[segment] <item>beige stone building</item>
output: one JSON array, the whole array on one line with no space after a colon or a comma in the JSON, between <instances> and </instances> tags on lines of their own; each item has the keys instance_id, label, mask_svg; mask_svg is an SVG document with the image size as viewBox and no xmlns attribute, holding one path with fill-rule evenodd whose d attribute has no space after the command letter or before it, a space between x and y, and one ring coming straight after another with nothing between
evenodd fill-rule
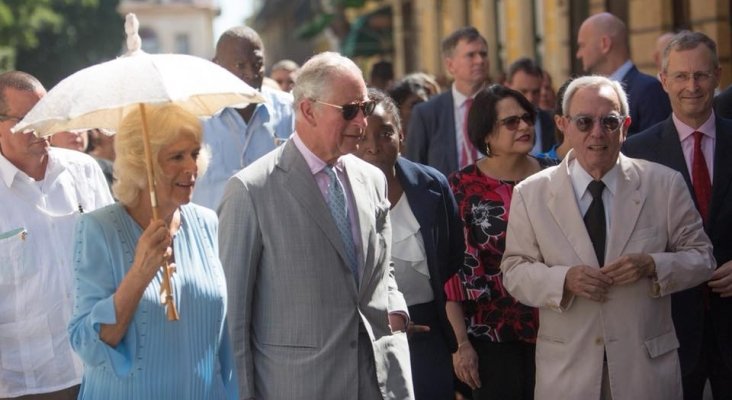
<instances>
[{"instance_id":1,"label":"beige stone building","mask_svg":"<svg viewBox=\"0 0 732 400\"><path fill-rule=\"evenodd\" d=\"M632 58L639 68L649 74L657 73L652 57L656 38L664 32L682 29L703 31L717 42L723 73L721 84L723 88L732 83L732 48L730 26L730 10L732 2L726 0L387 0L392 5L394 49L393 58L397 75L420 69L437 75L444 75L439 48L440 40L456 28L466 25L472 25L478 28L488 39L492 77L498 77L506 66L520 57L531 57L537 60L552 74L556 86L572 74L582 72L576 58L576 33L582 21L589 15L603 11L610 11L625 21L629 28Z\"/></svg>"},{"instance_id":2,"label":"beige stone building","mask_svg":"<svg viewBox=\"0 0 732 400\"><path fill-rule=\"evenodd\" d=\"M213 58L213 21L220 11L213 0L122 0L119 5L118 10L121 15L125 15L130 12L135 13L140 23L140 35L142 39L142 49L150 53L174 53L194 55L208 59Z\"/></svg>"}]
</instances>

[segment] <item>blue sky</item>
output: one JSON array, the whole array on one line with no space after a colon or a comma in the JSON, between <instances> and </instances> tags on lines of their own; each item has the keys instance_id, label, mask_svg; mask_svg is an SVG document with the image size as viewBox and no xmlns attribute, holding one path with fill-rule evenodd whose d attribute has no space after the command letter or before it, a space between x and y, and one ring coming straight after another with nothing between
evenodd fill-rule
<instances>
[{"instance_id":1,"label":"blue sky","mask_svg":"<svg viewBox=\"0 0 732 400\"><path fill-rule=\"evenodd\" d=\"M218 0L219 7L221 8L221 15L214 20L214 42L217 40L221 33L233 26L242 24L244 19L251 14L254 1L250 0Z\"/></svg>"}]
</instances>

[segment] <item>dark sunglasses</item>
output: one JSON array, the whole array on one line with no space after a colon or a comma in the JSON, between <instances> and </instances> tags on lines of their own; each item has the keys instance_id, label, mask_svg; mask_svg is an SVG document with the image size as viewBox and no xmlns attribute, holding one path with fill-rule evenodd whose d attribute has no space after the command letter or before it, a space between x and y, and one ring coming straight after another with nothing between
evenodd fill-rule
<instances>
[{"instance_id":1,"label":"dark sunglasses","mask_svg":"<svg viewBox=\"0 0 732 400\"><path fill-rule=\"evenodd\" d=\"M371 100L367 100L362 102L352 103L341 105L341 106L325 102L318 100L313 100L317 103L341 109L344 120L349 121L355 118L358 114L359 108L363 113L365 118L369 116L373 113L377 102Z\"/></svg>"},{"instance_id":2,"label":"dark sunglasses","mask_svg":"<svg viewBox=\"0 0 732 400\"><path fill-rule=\"evenodd\" d=\"M607 133L614 133L621 127L626 119L625 116L611 114L596 118L584 115L580 115L573 117L568 117L569 121L573 123L581 133L587 133L591 132L594 126L595 121L598 120L603 131Z\"/></svg>"},{"instance_id":3,"label":"dark sunglasses","mask_svg":"<svg viewBox=\"0 0 732 400\"><path fill-rule=\"evenodd\" d=\"M517 115L507 117L499 120L499 125L504 125L508 130L512 131L516 131L519 127L521 121L525 122L528 126L533 126L535 122L529 113L525 113L519 116Z\"/></svg>"}]
</instances>

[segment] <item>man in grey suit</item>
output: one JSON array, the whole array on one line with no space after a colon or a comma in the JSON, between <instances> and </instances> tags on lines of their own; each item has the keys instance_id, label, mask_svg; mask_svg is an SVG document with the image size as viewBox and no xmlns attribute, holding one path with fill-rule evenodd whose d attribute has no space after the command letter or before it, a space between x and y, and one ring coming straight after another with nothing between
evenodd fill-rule
<instances>
[{"instance_id":1,"label":"man in grey suit","mask_svg":"<svg viewBox=\"0 0 732 400\"><path fill-rule=\"evenodd\" d=\"M323 53L313 57L302 67L294 88L296 119L292 139L236 174L228 183L220 208L220 253L228 284L228 322L231 332L242 399L412 399L413 393L407 340L404 331L408 323L406 303L396 287L390 263L391 232L385 176L376 168L350 154L363 136L367 117L373 110L361 72L352 61L335 53Z\"/></svg>"}]
</instances>

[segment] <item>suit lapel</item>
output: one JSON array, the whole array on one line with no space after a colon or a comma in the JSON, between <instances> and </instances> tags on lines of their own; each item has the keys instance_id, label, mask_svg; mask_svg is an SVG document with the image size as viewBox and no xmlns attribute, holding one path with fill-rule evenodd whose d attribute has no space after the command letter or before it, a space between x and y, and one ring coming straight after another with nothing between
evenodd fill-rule
<instances>
[{"instance_id":1,"label":"suit lapel","mask_svg":"<svg viewBox=\"0 0 732 400\"><path fill-rule=\"evenodd\" d=\"M611 224L606 248L606 261L610 262L619 257L629 240L631 235L636 228L635 223L638 219L645 200L640 191L640 179L637 171L634 165L630 159L620 154L620 164L621 172L619 176L617 187L611 211L612 221L616 222Z\"/></svg>"},{"instance_id":2,"label":"suit lapel","mask_svg":"<svg viewBox=\"0 0 732 400\"><path fill-rule=\"evenodd\" d=\"M594 253L593 246L586 229L575 196L569 173L568 164L570 160L574 158L572 150L552 174L548 204L548 208L554 219L572 246L575 252L585 265L598 265L597 257Z\"/></svg>"},{"instance_id":3,"label":"suit lapel","mask_svg":"<svg viewBox=\"0 0 732 400\"><path fill-rule=\"evenodd\" d=\"M436 128L441 131L443 139L443 145L445 149L445 153L447 160L447 165L454 166L454 170L459 169L459 162L457 154L457 141L455 129L455 124L454 101L452 91L448 90L443 98L438 110L442 113L442 120L445 121L446 125L441 127L439 123L437 124Z\"/></svg>"},{"instance_id":4,"label":"suit lapel","mask_svg":"<svg viewBox=\"0 0 732 400\"><path fill-rule=\"evenodd\" d=\"M368 187L366 178L349 157L345 157L343 160L347 173L349 182L351 189L358 218L359 230L361 237L361 252L360 257L363 261L360 281L362 287L366 287L363 283L369 281L373 272L374 266L375 219L376 211L373 204L371 192L373 189Z\"/></svg>"},{"instance_id":5,"label":"suit lapel","mask_svg":"<svg viewBox=\"0 0 732 400\"><path fill-rule=\"evenodd\" d=\"M350 271L347 262L344 244L336 225L320 190L304 158L291 140L287 141L281 157L278 166L285 174L285 185L290 189L290 193L302 206L303 212L309 215L315 224L321 229L343 260L342 266Z\"/></svg>"},{"instance_id":6,"label":"suit lapel","mask_svg":"<svg viewBox=\"0 0 732 400\"><path fill-rule=\"evenodd\" d=\"M693 195L693 188L690 176L677 131L671 117L669 117L664 124L663 129L660 134L659 144L656 150L657 154L657 159L660 164L665 165L681 173L686 183L689 190Z\"/></svg>"},{"instance_id":7,"label":"suit lapel","mask_svg":"<svg viewBox=\"0 0 732 400\"><path fill-rule=\"evenodd\" d=\"M716 118L716 142L715 146L712 196L710 208L709 229L711 233L717 218L714 218L725 205L722 203L732 181L732 163L727 159L732 151L732 121L724 119Z\"/></svg>"}]
</instances>

